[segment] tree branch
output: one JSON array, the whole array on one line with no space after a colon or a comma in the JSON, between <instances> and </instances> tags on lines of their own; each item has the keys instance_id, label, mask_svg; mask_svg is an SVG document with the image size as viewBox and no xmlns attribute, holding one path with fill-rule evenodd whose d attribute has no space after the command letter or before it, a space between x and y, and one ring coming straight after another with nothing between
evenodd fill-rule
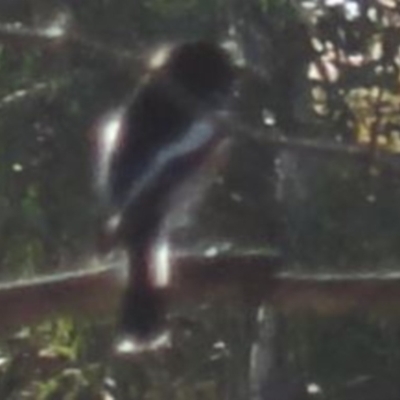
<instances>
[{"instance_id":1,"label":"tree branch","mask_svg":"<svg viewBox=\"0 0 400 400\"><path fill-rule=\"evenodd\" d=\"M287 312L312 312L322 315L343 314L354 310L367 312L379 310L397 314L400 301L400 272L384 274L380 273L329 274L274 272L279 262L278 257L257 254L225 255L210 257L195 255L176 256L171 263L171 278L167 286L162 289L171 301L191 301L206 295L217 296L223 295L231 301L242 297L238 293L254 300L266 300ZM124 285L125 268L122 262L117 262L85 271L67 273L20 282L4 283L0 285L0 311L1 321L0 332L4 333L13 328L42 320L52 315L65 314L80 316L112 315L116 313Z\"/></svg>"},{"instance_id":2,"label":"tree branch","mask_svg":"<svg viewBox=\"0 0 400 400\"><path fill-rule=\"evenodd\" d=\"M54 25L43 28L35 28L23 25L19 23L0 23L0 43L5 46L13 47L18 47L24 49L30 49L33 47L59 49L67 50L70 46L81 47L84 55L86 51L92 57L96 56L105 60L112 60L114 65L125 65L126 68L131 68L136 63L140 62L140 57L137 56L138 50L136 48L128 50L111 44L105 44L95 39L93 39L71 28Z\"/></svg>"}]
</instances>

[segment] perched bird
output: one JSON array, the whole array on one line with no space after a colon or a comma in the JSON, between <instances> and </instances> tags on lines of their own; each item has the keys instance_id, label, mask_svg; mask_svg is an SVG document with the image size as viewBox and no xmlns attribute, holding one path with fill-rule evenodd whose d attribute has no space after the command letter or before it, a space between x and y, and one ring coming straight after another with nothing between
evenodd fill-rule
<instances>
[{"instance_id":1,"label":"perched bird","mask_svg":"<svg viewBox=\"0 0 400 400\"><path fill-rule=\"evenodd\" d=\"M128 253L130 275L122 308L121 325L122 331L142 342L156 337L163 328L165 315L164 300L155 287L150 268L150 252L161 223L165 215L169 199L188 177L195 172L221 139L216 116L230 96L234 79L234 70L228 55L216 44L204 40L180 44L165 51L157 66L152 68L141 82L126 106L117 111L109 121L108 128L100 130L97 151L97 179L102 198L106 201L109 212L105 228L112 241L122 244Z\"/></svg>"}]
</instances>

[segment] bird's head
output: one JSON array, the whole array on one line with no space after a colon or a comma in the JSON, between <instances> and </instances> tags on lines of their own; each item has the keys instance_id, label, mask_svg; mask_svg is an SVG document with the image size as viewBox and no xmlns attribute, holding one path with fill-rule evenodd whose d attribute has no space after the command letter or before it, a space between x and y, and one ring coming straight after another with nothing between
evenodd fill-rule
<instances>
[{"instance_id":1,"label":"bird's head","mask_svg":"<svg viewBox=\"0 0 400 400\"><path fill-rule=\"evenodd\" d=\"M185 97L195 101L207 109L212 109L222 99L228 94L232 86L234 79L234 71L230 57L228 53L218 45L211 42L203 41L196 41L181 44L181 45L161 50L153 60L156 60L157 68L157 73L161 76L181 94Z\"/></svg>"}]
</instances>

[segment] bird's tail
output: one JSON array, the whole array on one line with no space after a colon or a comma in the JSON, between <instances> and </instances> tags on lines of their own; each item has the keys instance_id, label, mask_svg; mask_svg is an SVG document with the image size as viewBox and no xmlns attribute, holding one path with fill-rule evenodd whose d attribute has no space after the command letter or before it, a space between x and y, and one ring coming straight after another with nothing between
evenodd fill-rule
<instances>
[{"instance_id":1,"label":"bird's tail","mask_svg":"<svg viewBox=\"0 0 400 400\"><path fill-rule=\"evenodd\" d=\"M162 329L165 324L165 308L164 301L161 294L154 288L150 287L140 287L135 284L128 288L125 294L125 298L123 302L121 320L121 328L124 333L137 337L139 339L146 339L156 335L159 330Z\"/></svg>"},{"instance_id":2,"label":"bird's tail","mask_svg":"<svg viewBox=\"0 0 400 400\"><path fill-rule=\"evenodd\" d=\"M135 265L130 268L131 275L123 300L120 321L120 325L122 336L129 339L133 345L132 350L139 351L150 349L167 344L162 342L167 340L168 334L166 326L166 300L162 291L154 285L151 279L148 262L144 257L139 259L136 256L134 261Z\"/></svg>"}]
</instances>

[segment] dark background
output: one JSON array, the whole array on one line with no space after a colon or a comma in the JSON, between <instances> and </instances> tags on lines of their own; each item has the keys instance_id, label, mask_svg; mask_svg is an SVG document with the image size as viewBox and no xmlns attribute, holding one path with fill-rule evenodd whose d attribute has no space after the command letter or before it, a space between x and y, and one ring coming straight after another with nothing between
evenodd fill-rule
<instances>
[{"instance_id":1,"label":"dark background","mask_svg":"<svg viewBox=\"0 0 400 400\"><path fill-rule=\"evenodd\" d=\"M152 49L164 43L201 38L217 40L232 51L235 63L241 68L240 94L231 114L232 149L227 167L211 177L211 184L194 211L176 225L171 235L175 248L205 253L214 246L225 251L242 249L272 252L281 256L284 270L300 272L396 272L399 264L400 196L399 176L400 126L398 110L400 9L395 1L344 1L332 6L328 1L293 2L286 0L174 0L106 1L7 0L0 3L0 275L4 281L61 273L66 270L88 268L95 254L99 207L93 189L92 151L96 125L105 112L124 102L139 82ZM272 329L280 332L270 351L274 367L258 383L274 374L285 377L267 392L248 394L249 352L256 335L254 316L237 305L205 297L202 301L189 302L170 311L177 330L172 350L166 355L152 355L135 360L111 356L114 316L94 321L72 320L64 316L22 329L3 339L0 349L0 399L267 399L272 398L297 399L300 392L282 393L288 382L302 382L310 398L331 399L394 399L399 397L398 373L400 366L398 317L381 310L328 317L308 313L287 316L273 309Z\"/></svg>"}]
</instances>

